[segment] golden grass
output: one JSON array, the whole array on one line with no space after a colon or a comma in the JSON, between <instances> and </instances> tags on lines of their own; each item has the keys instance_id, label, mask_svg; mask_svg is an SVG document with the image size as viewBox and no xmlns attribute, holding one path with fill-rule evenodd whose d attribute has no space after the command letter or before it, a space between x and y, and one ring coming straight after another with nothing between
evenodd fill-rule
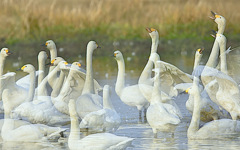
<instances>
[{"instance_id":1,"label":"golden grass","mask_svg":"<svg viewBox=\"0 0 240 150\"><path fill-rule=\"evenodd\" d=\"M63 32L70 35L78 31L82 31L92 29L96 32L100 32L115 38L121 37L126 38L131 35L136 36L143 37L147 36L144 28L148 26L157 28L160 32L160 36L166 36L170 33L176 32L180 33L178 26L184 26L181 32L185 32L190 27L184 25L192 25L196 29L198 33L203 33L212 29L212 28L216 29L216 25L207 18L211 15L210 11L212 10L224 16L227 20L227 31L232 32L239 33L240 15L240 0L180 0L79 0L8 0L0 0L0 38L5 39L9 39L13 38L20 39L28 37L34 38L45 37L53 34L60 35L62 34L54 32Z\"/></svg>"}]
</instances>

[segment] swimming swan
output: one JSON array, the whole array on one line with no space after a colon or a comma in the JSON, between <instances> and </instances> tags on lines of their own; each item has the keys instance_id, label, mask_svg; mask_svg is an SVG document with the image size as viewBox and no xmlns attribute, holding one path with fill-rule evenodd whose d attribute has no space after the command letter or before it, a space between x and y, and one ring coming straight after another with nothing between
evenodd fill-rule
<instances>
[{"instance_id":1,"label":"swimming swan","mask_svg":"<svg viewBox=\"0 0 240 150\"><path fill-rule=\"evenodd\" d=\"M125 86L125 65L123 56L121 52L119 51L115 51L114 54L114 56L117 62L118 66L118 72L117 79L115 87L115 90L117 94L124 103L130 106L136 106L139 112L139 120L141 119L142 109L144 109L144 118L145 116L147 107L149 106L149 103L142 94L139 88L139 86L138 84L129 86Z\"/></svg>"},{"instance_id":2,"label":"swimming swan","mask_svg":"<svg viewBox=\"0 0 240 150\"><path fill-rule=\"evenodd\" d=\"M38 96L34 98L35 91L34 93L35 85L35 80L37 79L31 79L36 77L34 76L35 72L35 69L33 65L29 64L22 66L21 70L30 74L30 80L32 81L30 87L32 88L28 90L33 93L29 93L29 98L30 96L31 100L23 103L13 110L12 111L12 116L15 118L20 118L29 121L33 123L40 123L50 125L63 125L67 123L69 123L70 119L68 115L65 115L61 113L56 109L52 103L51 98L50 96Z\"/></svg>"},{"instance_id":3,"label":"swimming swan","mask_svg":"<svg viewBox=\"0 0 240 150\"><path fill-rule=\"evenodd\" d=\"M117 136L113 134L109 133L100 133L89 135L81 139L80 138L80 130L79 126L78 115L76 111L76 105L74 100L72 98L69 102L68 107L69 105L69 112L71 119L71 127L69 136L68 141L68 145L69 149L74 150L80 149L78 150L87 149L110 150L121 149L125 149L129 146L130 146L133 140L132 138L125 137L121 136Z\"/></svg>"},{"instance_id":4,"label":"swimming swan","mask_svg":"<svg viewBox=\"0 0 240 150\"><path fill-rule=\"evenodd\" d=\"M87 46L86 59L86 66L87 68L86 73L86 77L84 85L81 96L77 98L76 102L77 108L77 112L80 117L83 118L89 113L95 111L102 109L102 97L97 94L95 94L94 87L93 73L92 64L92 55L95 49L99 48L98 44L94 41L90 41Z\"/></svg>"},{"instance_id":5,"label":"swimming swan","mask_svg":"<svg viewBox=\"0 0 240 150\"><path fill-rule=\"evenodd\" d=\"M112 132L118 129L119 126L121 122L121 119L119 115L115 110L110 99L109 91L110 89L109 85L105 85L103 91L103 109L100 110L95 112L92 112L86 115L82 120L80 124L80 129L87 129L87 131L92 133L105 132Z\"/></svg>"},{"instance_id":6,"label":"swimming swan","mask_svg":"<svg viewBox=\"0 0 240 150\"><path fill-rule=\"evenodd\" d=\"M200 93L201 92L199 88L199 81L198 77L194 77L193 83L193 87L189 90L189 93L194 95L194 106L192 118L190 124L188 128L187 135L189 140L205 140L209 139L214 140L219 139L230 138L232 139L234 135L239 134L240 130L240 122L235 120L228 119L224 119L216 120L209 122L205 124L200 128L199 125L200 120L201 102L202 99Z\"/></svg>"},{"instance_id":7,"label":"swimming swan","mask_svg":"<svg viewBox=\"0 0 240 150\"><path fill-rule=\"evenodd\" d=\"M6 98L13 93L8 89L5 89L3 92L3 99L4 109L5 107L4 112L4 121L1 134L3 141L9 141L28 142L41 142L49 140L53 140L56 141L61 136L62 132L66 130L58 127L52 127L41 124L24 124L21 126L18 124L19 125L15 126L15 120L10 118L10 114L12 110L7 108L11 108L11 100Z\"/></svg>"},{"instance_id":8,"label":"swimming swan","mask_svg":"<svg viewBox=\"0 0 240 150\"><path fill-rule=\"evenodd\" d=\"M158 131L167 132L171 132L174 134L175 129L176 127L181 121L179 117L178 110L174 106L167 103L163 103L161 99L161 93L160 88L161 90L160 71L160 61L158 61L156 65L155 63L155 72L156 74L154 84L154 88L153 88L151 100L150 105L147 110L147 120L150 125L152 128L154 135L155 139L157 136Z\"/></svg>"}]
</instances>

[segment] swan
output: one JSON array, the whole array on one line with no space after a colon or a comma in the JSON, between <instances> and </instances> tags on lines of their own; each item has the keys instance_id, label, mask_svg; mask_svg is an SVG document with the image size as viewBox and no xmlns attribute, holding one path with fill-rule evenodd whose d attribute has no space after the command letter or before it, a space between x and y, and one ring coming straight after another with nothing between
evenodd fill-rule
<instances>
[{"instance_id":1,"label":"swan","mask_svg":"<svg viewBox=\"0 0 240 150\"><path fill-rule=\"evenodd\" d=\"M147 114L147 120L149 124L152 128L154 135L155 139L157 136L158 131L167 132L171 132L174 134L175 129L176 127L181 121L178 115L178 111L176 107L167 103L163 103L161 99L161 93L160 88L161 90L160 71L160 61L158 61L155 65L155 73L156 73L152 95L150 105L147 110L146 116Z\"/></svg>"},{"instance_id":2,"label":"swan","mask_svg":"<svg viewBox=\"0 0 240 150\"><path fill-rule=\"evenodd\" d=\"M161 79L162 85L164 85L162 89L162 96L163 100L168 94L170 97L177 96L177 93L178 95L177 89L174 88L175 85L181 83L192 83L192 81L190 77L191 76L186 73L182 72L181 70L174 66L168 63L161 61L161 64L165 67L162 67L167 69L161 69ZM147 100L151 99L151 91L153 84L153 79L151 78L151 74L153 66L153 62L149 60L148 61L144 69L139 78L139 80L138 82L140 86L139 87L142 93ZM151 58L152 54L158 53L157 52L157 48L159 41L159 35L156 29L150 28L152 29L146 28L149 33L150 37L152 38L152 42L151 51L150 59L152 59L154 58Z\"/></svg>"},{"instance_id":3,"label":"swan","mask_svg":"<svg viewBox=\"0 0 240 150\"><path fill-rule=\"evenodd\" d=\"M76 111L76 105L74 100L72 98L69 102L68 107L69 105L69 112L71 119L71 125L70 132L68 140L68 145L69 149L73 150L80 149L87 149L110 150L121 149L125 149L129 146L130 146L133 140L132 138L125 137L121 136L117 136L113 134L109 133L102 133L92 134L80 139L80 131L78 118L78 114Z\"/></svg>"},{"instance_id":4,"label":"swan","mask_svg":"<svg viewBox=\"0 0 240 150\"><path fill-rule=\"evenodd\" d=\"M35 73L35 69L33 65L29 64L22 66L21 70L30 74L31 83L29 91L33 93L29 93L29 97L30 101L25 102L21 104L13 110L12 109L12 114L11 114L13 118L20 118L29 121L33 123L40 123L50 125L57 125L61 124L62 125L66 124L70 122L70 119L68 115L65 115L59 112L54 106L51 101L51 97L49 96L39 96L36 98L34 98L35 80L36 80L34 75Z\"/></svg>"},{"instance_id":5,"label":"swan","mask_svg":"<svg viewBox=\"0 0 240 150\"><path fill-rule=\"evenodd\" d=\"M121 122L120 116L119 115L115 110L110 99L109 91L110 89L109 85L105 85L103 89L103 109L100 110L95 112L92 112L86 115L82 120L80 124L80 129L84 129L83 128L87 129L87 131L92 133L103 132L109 132L116 131L118 128Z\"/></svg>"},{"instance_id":6,"label":"swan","mask_svg":"<svg viewBox=\"0 0 240 150\"><path fill-rule=\"evenodd\" d=\"M210 82L213 86L209 89L209 91L213 91L217 94L215 94L215 99L212 99L212 102L213 101L221 107L225 109L225 110L229 112L233 120L236 120L239 116L240 118L240 90L238 85L231 77L220 71L214 68L207 67L205 66L201 74L201 77L205 77L205 76L214 78L214 80ZM217 89L216 87L217 84Z\"/></svg>"},{"instance_id":7,"label":"swan","mask_svg":"<svg viewBox=\"0 0 240 150\"><path fill-rule=\"evenodd\" d=\"M2 77L3 73L4 64L5 64L6 57L12 54L12 52L10 52L8 48L2 48L0 54L0 77ZM4 87L2 83L2 78L0 81L0 101L2 98L1 94L2 96L2 90L3 92Z\"/></svg>"},{"instance_id":8,"label":"swan","mask_svg":"<svg viewBox=\"0 0 240 150\"><path fill-rule=\"evenodd\" d=\"M40 83L44 77L45 75L45 62L47 58L47 55L45 51L40 51L38 55L38 63L39 69L40 70L36 71L36 77L38 77L39 81L38 79L38 84L40 84ZM16 84L28 90L30 85L30 75L27 75L23 77L18 80L17 80Z\"/></svg>"},{"instance_id":9,"label":"swan","mask_svg":"<svg viewBox=\"0 0 240 150\"><path fill-rule=\"evenodd\" d=\"M200 83L199 86L198 84L200 90L201 89L202 92L200 93L202 101L200 102L201 112L201 121L206 122L208 122L212 120L216 120L220 118L228 118L229 116L228 112L225 110L221 108L215 103L212 101L208 95L206 90L207 90L211 87L209 83L208 87L207 85L203 91L203 87L204 88ZM186 107L188 111L192 114L193 113L194 101L194 95L189 94L189 97L187 101L186 102ZM196 62L196 58L199 59L201 59L202 55L202 51L198 50L197 49L195 56L194 70L193 72L194 74L197 70L199 65L200 60L197 60ZM188 93L188 90L193 86L191 85L190 87L186 89L186 93Z\"/></svg>"},{"instance_id":10,"label":"swan","mask_svg":"<svg viewBox=\"0 0 240 150\"><path fill-rule=\"evenodd\" d=\"M92 55L95 49L99 48L98 44L94 41L90 41L87 45L86 60L86 66L87 68L86 73L86 77L84 85L81 96L77 98L76 103L78 107L77 108L77 112L80 117L83 118L89 113L95 111L102 109L102 97L97 94L95 94L94 89L93 71L92 66Z\"/></svg>"},{"instance_id":11,"label":"swan","mask_svg":"<svg viewBox=\"0 0 240 150\"><path fill-rule=\"evenodd\" d=\"M130 86L125 86L125 65L123 56L121 52L119 51L115 51L114 54L114 56L117 62L118 66L118 72L117 79L115 87L115 90L117 94L124 103L130 106L136 106L139 112L139 120L141 120L142 109L144 109L144 118L145 116L147 107L149 106L149 102L145 99L140 90L138 84Z\"/></svg>"},{"instance_id":12,"label":"swan","mask_svg":"<svg viewBox=\"0 0 240 150\"><path fill-rule=\"evenodd\" d=\"M11 112L12 110L8 108L12 108L11 103L11 99L8 99L9 95L13 94L12 93L9 89L5 89L3 92L3 104L5 109L4 110L4 121L1 132L1 135L4 142L8 141L15 142L41 142L50 140L54 140L55 141L60 138L61 134L66 130L58 127L52 127L41 124L26 124L20 125L18 120L17 122L13 119L10 118ZM17 124L17 126L15 126L15 121Z\"/></svg>"},{"instance_id":13,"label":"swan","mask_svg":"<svg viewBox=\"0 0 240 150\"><path fill-rule=\"evenodd\" d=\"M216 38L215 40L212 48L212 50L209 57L208 62L207 60L206 66L214 68L217 66L217 62L218 58L217 60L219 53L219 45L217 41L216 42ZM216 13L212 12L213 16L214 17L209 17L212 19L216 22L218 26L218 30L217 33L222 34L224 33L225 28L226 24L226 20L223 16L219 15Z\"/></svg>"},{"instance_id":14,"label":"swan","mask_svg":"<svg viewBox=\"0 0 240 150\"><path fill-rule=\"evenodd\" d=\"M202 100L201 96L201 92L199 86L199 78L195 76L194 75L193 86L188 92L194 95L194 105L192 118L189 126L187 131L187 135L189 140L205 140L209 139L214 140L226 138L230 138L232 139L234 135L239 134L240 130L240 122L235 120L227 119L214 120L205 124L200 128L199 125L200 120L201 116L201 100Z\"/></svg>"}]
</instances>

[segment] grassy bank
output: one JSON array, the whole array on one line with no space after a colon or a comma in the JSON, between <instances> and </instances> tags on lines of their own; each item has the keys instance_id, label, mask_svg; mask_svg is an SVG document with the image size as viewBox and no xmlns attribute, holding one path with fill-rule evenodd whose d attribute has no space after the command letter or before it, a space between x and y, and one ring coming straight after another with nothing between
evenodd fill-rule
<instances>
[{"instance_id":1,"label":"grassy bank","mask_svg":"<svg viewBox=\"0 0 240 150\"><path fill-rule=\"evenodd\" d=\"M11 44L25 41L32 41L46 39L54 39L59 41L67 39L73 39L79 36L91 38L102 37L113 40L128 39L144 39L148 38L144 27L153 27L159 30L161 38L170 39L174 39L195 38L196 40L209 39L209 34L211 29L216 29L216 25L207 17L211 15L210 11L212 10L224 16L227 20L226 34L230 34L238 38L240 31L239 25L240 23L240 12L238 11L240 7L240 1L236 0L186 0L99 0L69 0L67 1L61 0L2 0L0 3L0 35L1 43Z\"/></svg>"}]
</instances>

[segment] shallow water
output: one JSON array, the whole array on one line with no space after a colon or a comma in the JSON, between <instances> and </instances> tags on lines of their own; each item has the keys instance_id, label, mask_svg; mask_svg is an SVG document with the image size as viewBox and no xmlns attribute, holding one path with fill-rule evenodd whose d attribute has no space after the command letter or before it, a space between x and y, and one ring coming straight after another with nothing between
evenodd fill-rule
<instances>
[{"instance_id":1,"label":"shallow water","mask_svg":"<svg viewBox=\"0 0 240 150\"><path fill-rule=\"evenodd\" d=\"M184 117L181 121L176 130L172 138L170 134L164 133L159 133L157 138L153 138L152 128L147 123L139 122L138 117L138 110L123 103L121 101L118 97L114 91L114 85L116 80L117 68L117 64L113 58L107 58L107 60L99 58L94 58L93 62L94 64L94 75L101 85L109 84L112 88L112 97L113 104L117 112L121 115L122 123L118 130L113 134L134 138L134 141L132 142L132 146L127 148L128 150L163 149L240 149L240 138L236 139L226 140L206 140L188 141L187 136L187 129L190 122L191 117L190 113L186 110L185 103L188 97L188 94L180 94L175 100L179 107ZM0 141L0 149L14 149L18 150L27 149L68 149L67 142L67 138L63 138L59 142L39 143L28 143L4 142ZM126 62L126 84L132 85L137 83L137 80L145 64L146 59L140 61L135 60L134 56L130 55L125 57L127 61ZM193 56L189 57L183 55L179 56L164 57L164 53L160 58L166 58L165 60L175 65L190 74L192 70ZM105 64L105 65L98 66L98 62ZM142 54L136 54L137 56ZM18 65L15 67L19 67L19 63ZM8 69L11 71L14 69ZM23 74L19 75L22 76Z\"/></svg>"}]
</instances>

